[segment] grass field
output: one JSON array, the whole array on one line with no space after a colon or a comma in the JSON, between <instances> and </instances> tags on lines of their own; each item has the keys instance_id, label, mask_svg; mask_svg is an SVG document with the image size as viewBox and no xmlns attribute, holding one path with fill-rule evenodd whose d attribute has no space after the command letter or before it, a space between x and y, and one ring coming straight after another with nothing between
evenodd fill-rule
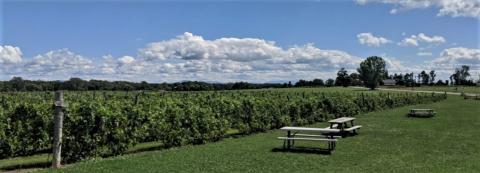
<instances>
[{"instance_id":1,"label":"grass field","mask_svg":"<svg viewBox=\"0 0 480 173\"><path fill-rule=\"evenodd\" d=\"M359 135L342 139L338 142L336 150L329 155L325 154L302 152L280 152L275 149L282 147L282 142L275 137L284 135L282 131L276 130L239 138L229 138L219 142L196 146L189 146L165 150L128 155L111 158L86 161L71 165L56 171L61 172L450 172L480 172L480 135L478 134L480 125L480 101L466 100L456 96L450 96L447 100L431 104L411 106L359 115L357 123L363 125ZM437 116L433 118L409 118L404 116L410 108L434 108L437 112ZM314 147L325 144L303 142L295 145ZM326 123L320 123L312 126L325 127ZM50 172L55 170L48 169L43 171Z\"/></svg>"},{"instance_id":2,"label":"grass field","mask_svg":"<svg viewBox=\"0 0 480 173\"><path fill-rule=\"evenodd\" d=\"M480 94L480 87L476 86L457 86L459 87L451 86L431 86L411 87L406 87L400 86L398 87L382 87L385 88L390 88L407 90L422 91L429 91L452 92L459 93L463 92L468 93L476 93Z\"/></svg>"}]
</instances>

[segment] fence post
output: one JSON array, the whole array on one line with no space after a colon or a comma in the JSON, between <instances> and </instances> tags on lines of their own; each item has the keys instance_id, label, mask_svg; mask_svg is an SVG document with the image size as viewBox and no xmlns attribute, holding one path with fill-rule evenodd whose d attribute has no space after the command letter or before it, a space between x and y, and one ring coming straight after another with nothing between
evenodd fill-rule
<instances>
[{"instance_id":1,"label":"fence post","mask_svg":"<svg viewBox=\"0 0 480 173\"><path fill-rule=\"evenodd\" d=\"M61 151L62 139L63 121L64 115L63 110L62 110L65 105L63 98L63 92L61 91L56 91L55 94L55 104L54 125L54 133L53 150L53 154L52 167L55 168L59 168L61 165Z\"/></svg>"}]
</instances>

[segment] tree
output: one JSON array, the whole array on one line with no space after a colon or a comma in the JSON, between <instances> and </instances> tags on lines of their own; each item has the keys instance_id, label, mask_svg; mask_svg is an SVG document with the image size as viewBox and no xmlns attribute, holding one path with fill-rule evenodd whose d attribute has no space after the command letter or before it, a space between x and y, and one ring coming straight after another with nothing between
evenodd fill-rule
<instances>
[{"instance_id":1,"label":"tree","mask_svg":"<svg viewBox=\"0 0 480 173\"><path fill-rule=\"evenodd\" d=\"M430 80L430 76L424 71L423 71L418 75L420 80L423 85L427 85L428 84Z\"/></svg>"},{"instance_id":2,"label":"tree","mask_svg":"<svg viewBox=\"0 0 480 173\"><path fill-rule=\"evenodd\" d=\"M362 83L360 79L360 75L357 73L352 73L348 76L350 76L351 84L353 86L357 86L362 85Z\"/></svg>"},{"instance_id":3,"label":"tree","mask_svg":"<svg viewBox=\"0 0 480 173\"><path fill-rule=\"evenodd\" d=\"M337 86L341 86L346 87L350 85L351 83L351 79L346 70L344 69L346 68L341 68L337 73L337 77L335 81Z\"/></svg>"},{"instance_id":4,"label":"tree","mask_svg":"<svg viewBox=\"0 0 480 173\"><path fill-rule=\"evenodd\" d=\"M75 91L82 90L86 90L87 88L87 81L83 80L80 78L79 78L73 77L75 78L70 78L69 80L65 82L65 88L63 89Z\"/></svg>"},{"instance_id":5,"label":"tree","mask_svg":"<svg viewBox=\"0 0 480 173\"><path fill-rule=\"evenodd\" d=\"M429 74L430 78L430 84L433 85L435 83L435 79L436 75L434 70L431 70Z\"/></svg>"},{"instance_id":6,"label":"tree","mask_svg":"<svg viewBox=\"0 0 480 173\"><path fill-rule=\"evenodd\" d=\"M13 90L16 91L24 91L26 90L25 81L24 82L23 78L19 77L14 77L9 81L11 85Z\"/></svg>"},{"instance_id":7,"label":"tree","mask_svg":"<svg viewBox=\"0 0 480 173\"><path fill-rule=\"evenodd\" d=\"M326 84L324 84L328 87L330 87L334 86L335 82L335 80L330 78L331 79L326 80Z\"/></svg>"},{"instance_id":8,"label":"tree","mask_svg":"<svg viewBox=\"0 0 480 173\"><path fill-rule=\"evenodd\" d=\"M455 73L450 76L450 80L452 81L452 85L454 83L456 85L464 85L470 83L467 79L470 75L469 71L470 67L466 65L462 65L461 68L457 68L455 69Z\"/></svg>"},{"instance_id":9,"label":"tree","mask_svg":"<svg viewBox=\"0 0 480 173\"><path fill-rule=\"evenodd\" d=\"M142 90L150 90L151 88L149 84L147 84L149 83L145 81L141 81L139 89Z\"/></svg>"},{"instance_id":10,"label":"tree","mask_svg":"<svg viewBox=\"0 0 480 173\"><path fill-rule=\"evenodd\" d=\"M397 75L396 72L393 77L393 78L396 82L397 85L405 85L404 76L401 74Z\"/></svg>"},{"instance_id":11,"label":"tree","mask_svg":"<svg viewBox=\"0 0 480 173\"><path fill-rule=\"evenodd\" d=\"M404 78L405 84L407 87L414 86L415 84L414 76L413 71L412 73L408 73L404 75Z\"/></svg>"},{"instance_id":12,"label":"tree","mask_svg":"<svg viewBox=\"0 0 480 173\"><path fill-rule=\"evenodd\" d=\"M314 79L312 82L313 85L316 86L324 86L325 85L323 80L321 79Z\"/></svg>"},{"instance_id":13,"label":"tree","mask_svg":"<svg viewBox=\"0 0 480 173\"><path fill-rule=\"evenodd\" d=\"M363 82L365 86L373 90L377 87L380 81L385 78L386 73L387 75L386 65L385 61L380 57L374 56L369 57L360 63L360 67L357 70L360 76L360 78Z\"/></svg>"},{"instance_id":14,"label":"tree","mask_svg":"<svg viewBox=\"0 0 480 173\"><path fill-rule=\"evenodd\" d=\"M442 86L443 85L447 85L442 81L444 80L438 80L436 83L436 85ZM448 81L448 80L447 79L447 81Z\"/></svg>"}]
</instances>

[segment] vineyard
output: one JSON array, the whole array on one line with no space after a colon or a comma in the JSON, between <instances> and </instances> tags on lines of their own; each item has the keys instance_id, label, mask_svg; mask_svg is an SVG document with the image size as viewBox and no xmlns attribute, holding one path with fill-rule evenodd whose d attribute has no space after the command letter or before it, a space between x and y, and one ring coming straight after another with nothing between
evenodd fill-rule
<instances>
[{"instance_id":1,"label":"vineyard","mask_svg":"<svg viewBox=\"0 0 480 173\"><path fill-rule=\"evenodd\" d=\"M427 94L367 92L323 92L319 90L251 90L249 91L173 92L65 92L65 100L69 105L64 109L65 117L63 129L64 133L62 148L62 158L64 162L72 162L93 157L117 155L124 153L131 147L143 142L160 141L165 148L193 144L201 144L222 139L229 130L235 130L242 134L248 134L270 130L289 125L300 126L322 121L339 116L354 116L363 112L368 112L415 104L435 102L447 98L442 94ZM12 157L33 155L40 152L51 151L53 128L54 97L52 92L18 92L18 93L0 93L0 159Z\"/></svg>"}]
</instances>

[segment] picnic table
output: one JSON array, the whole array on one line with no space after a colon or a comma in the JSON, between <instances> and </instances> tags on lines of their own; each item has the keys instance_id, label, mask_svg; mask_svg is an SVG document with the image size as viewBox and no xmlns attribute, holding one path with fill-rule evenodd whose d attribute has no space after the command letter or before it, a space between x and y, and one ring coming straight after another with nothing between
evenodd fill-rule
<instances>
[{"instance_id":1,"label":"picnic table","mask_svg":"<svg viewBox=\"0 0 480 173\"><path fill-rule=\"evenodd\" d=\"M330 126L326 128L333 129L338 129L342 135L343 136L352 132L354 133L352 134L356 134L358 129L362 127L361 125L355 125L354 120L357 118L351 117L343 117L339 118L328 121L330 124Z\"/></svg>"},{"instance_id":2,"label":"picnic table","mask_svg":"<svg viewBox=\"0 0 480 173\"><path fill-rule=\"evenodd\" d=\"M338 129L319 128L297 127L284 127L280 129L287 132L287 136L285 137L278 137L278 139L284 140L284 142L283 147L286 148L290 149L294 144L295 140L306 141L323 141L328 142L328 149L332 151L335 147L338 136L334 136L340 132L340 130ZM308 134L302 134L298 132L303 132Z\"/></svg>"},{"instance_id":3,"label":"picnic table","mask_svg":"<svg viewBox=\"0 0 480 173\"><path fill-rule=\"evenodd\" d=\"M432 117L436 115L436 112L432 109L411 109L408 115L410 116L419 117Z\"/></svg>"}]
</instances>

